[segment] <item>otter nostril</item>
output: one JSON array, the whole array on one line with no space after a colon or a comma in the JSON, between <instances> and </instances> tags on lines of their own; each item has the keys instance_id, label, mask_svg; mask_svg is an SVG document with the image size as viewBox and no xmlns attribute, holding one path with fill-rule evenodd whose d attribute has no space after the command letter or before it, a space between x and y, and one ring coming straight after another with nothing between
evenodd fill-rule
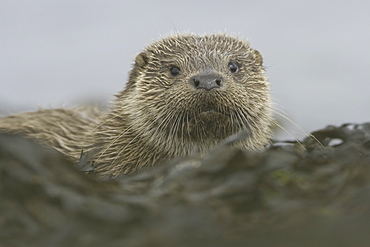
<instances>
[{"instance_id":1,"label":"otter nostril","mask_svg":"<svg viewBox=\"0 0 370 247\"><path fill-rule=\"evenodd\" d=\"M222 80L220 79L216 79L215 81L218 86L222 86L221 85Z\"/></svg>"},{"instance_id":2,"label":"otter nostril","mask_svg":"<svg viewBox=\"0 0 370 247\"><path fill-rule=\"evenodd\" d=\"M194 84L195 88L198 88L200 83L200 81L199 80L193 79Z\"/></svg>"}]
</instances>

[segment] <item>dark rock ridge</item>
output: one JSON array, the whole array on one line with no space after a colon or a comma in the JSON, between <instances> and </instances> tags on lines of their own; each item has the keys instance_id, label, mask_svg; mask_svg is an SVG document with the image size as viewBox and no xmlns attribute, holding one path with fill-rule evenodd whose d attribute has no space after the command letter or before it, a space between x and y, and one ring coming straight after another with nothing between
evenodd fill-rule
<instances>
[{"instance_id":1,"label":"dark rock ridge","mask_svg":"<svg viewBox=\"0 0 370 247\"><path fill-rule=\"evenodd\" d=\"M58 153L19 136L0 134L0 247L25 246L167 246L309 246L370 246L370 123L360 124L348 124L337 127L331 126L312 133L316 140L309 136L301 142L277 142L258 153L246 152L231 148L229 144L236 140L230 139L203 157L195 156L173 161L141 172L133 176L124 176L108 181L101 181L78 170ZM79 169L88 170L89 166L82 160L78 165Z\"/></svg>"}]
</instances>

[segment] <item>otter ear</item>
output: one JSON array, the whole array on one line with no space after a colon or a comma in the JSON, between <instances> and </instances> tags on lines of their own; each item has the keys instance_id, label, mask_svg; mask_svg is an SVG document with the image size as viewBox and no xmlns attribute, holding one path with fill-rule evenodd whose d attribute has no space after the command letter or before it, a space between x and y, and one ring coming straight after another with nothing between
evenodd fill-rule
<instances>
[{"instance_id":1,"label":"otter ear","mask_svg":"<svg viewBox=\"0 0 370 247\"><path fill-rule=\"evenodd\" d=\"M145 67L148 63L150 54L148 53L150 52L142 52L138 54L135 59L135 64L140 67Z\"/></svg>"},{"instance_id":2,"label":"otter ear","mask_svg":"<svg viewBox=\"0 0 370 247\"><path fill-rule=\"evenodd\" d=\"M263 60L263 58L261 54L258 50L254 50L255 55L256 59L256 62L257 64L262 66Z\"/></svg>"},{"instance_id":3,"label":"otter ear","mask_svg":"<svg viewBox=\"0 0 370 247\"><path fill-rule=\"evenodd\" d=\"M138 54L135 59L135 64L129 75L129 80L126 85L126 87L127 89L135 87L137 79L137 78L139 75L139 71L142 71L146 69L144 68L148 65L150 56L150 52L146 51L145 51Z\"/></svg>"}]
</instances>

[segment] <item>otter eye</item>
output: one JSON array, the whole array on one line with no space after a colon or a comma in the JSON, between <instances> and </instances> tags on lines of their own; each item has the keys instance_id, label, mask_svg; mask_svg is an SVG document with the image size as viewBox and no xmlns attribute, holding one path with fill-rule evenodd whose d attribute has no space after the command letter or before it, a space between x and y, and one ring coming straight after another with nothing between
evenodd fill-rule
<instances>
[{"instance_id":1,"label":"otter eye","mask_svg":"<svg viewBox=\"0 0 370 247\"><path fill-rule=\"evenodd\" d=\"M174 66L170 68L170 72L172 76L176 76L180 74L180 69L178 67Z\"/></svg>"},{"instance_id":2,"label":"otter eye","mask_svg":"<svg viewBox=\"0 0 370 247\"><path fill-rule=\"evenodd\" d=\"M230 71L230 72L234 73L238 71L239 68L237 64L233 61L231 61L230 63L229 61L228 67Z\"/></svg>"}]
</instances>

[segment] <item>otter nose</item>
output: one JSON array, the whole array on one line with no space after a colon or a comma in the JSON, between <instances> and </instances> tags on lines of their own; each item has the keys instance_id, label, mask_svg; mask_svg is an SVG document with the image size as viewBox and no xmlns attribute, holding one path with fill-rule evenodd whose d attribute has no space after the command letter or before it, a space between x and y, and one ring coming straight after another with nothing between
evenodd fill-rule
<instances>
[{"instance_id":1,"label":"otter nose","mask_svg":"<svg viewBox=\"0 0 370 247\"><path fill-rule=\"evenodd\" d=\"M215 72L201 72L197 74L190 78L190 79L189 83L197 89L204 89L208 91L213 89L216 88L220 88L222 84L222 76Z\"/></svg>"}]
</instances>

